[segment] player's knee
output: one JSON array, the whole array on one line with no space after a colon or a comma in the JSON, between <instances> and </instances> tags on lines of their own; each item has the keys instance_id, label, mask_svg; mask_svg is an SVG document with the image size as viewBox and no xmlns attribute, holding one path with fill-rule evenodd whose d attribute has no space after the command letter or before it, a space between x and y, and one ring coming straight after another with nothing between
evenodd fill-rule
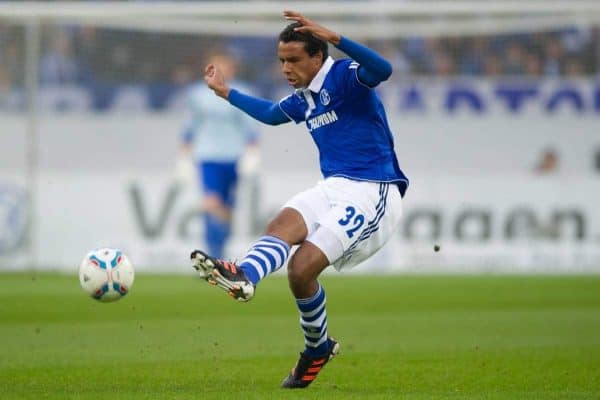
<instances>
[{"instance_id":1,"label":"player's knee","mask_svg":"<svg viewBox=\"0 0 600 400\"><path fill-rule=\"evenodd\" d=\"M267 234L275 236L285 228L285 225L280 221L276 218L273 218L268 224L266 228L266 232Z\"/></svg>"},{"instance_id":2,"label":"player's knee","mask_svg":"<svg viewBox=\"0 0 600 400\"><path fill-rule=\"evenodd\" d=\"M298 211L289 208L285 208L267 225L266 234L277 237L291 245L301 243L306 237L307 233L306 226L302 217Z\"/></svg>"}]
</instances>

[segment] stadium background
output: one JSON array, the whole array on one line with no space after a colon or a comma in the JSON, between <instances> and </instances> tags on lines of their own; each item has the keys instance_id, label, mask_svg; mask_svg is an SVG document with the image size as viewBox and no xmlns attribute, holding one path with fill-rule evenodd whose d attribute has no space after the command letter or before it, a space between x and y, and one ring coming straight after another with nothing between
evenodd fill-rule
<instances>
[{"instance_id":1,"label":"stadium background","mask_svg":"<svg viewBox=\"0 0 600 400\"><path fill-rule=\"evenodd\" d=\"M600 5L596 0L444 1L305 1L226 1L165 3L152 1L98 2L0 2L0 343L0 397L4 399L370 399L598 399L600 391L599 159L598 120L600 113ZM224 48L238 54L244 75L258 94L275 99L290 92L278 73L274 37L285 24L280 11L289 6L380 50L394 63L395 75L379 89L389 114L401 164L412 179L401 228L388 246L356 271L373 275L328 274L320 279L327 291L328 329L340 342L343 350L306 392L283 392L278 386L303 346L297 311L284 276L266 278L251 303L237 304L196 277L186 260L191 248L200 246L196 186L178 166L178 137L186 120L185 87L200 75L207 51ZM244 175L230 256L238 258L272 213L292 194L311 185L319 178L315 149L303 126L288 125L263 129L260 173ZM131 293L117 303L104 304L87 297L78 285L77 267L87 250L101 246L119 246L130 256L138 272Z\"/></svg>"},{"instance_id":2,"label":"stadium background","mask_svg":"<svg viewBox=\"0 0 600 400\"><path fill-rule=\"evenodd\" d=\"M381 51L394 64L394 76L380 88L395 136L400 163L413 182L405 201L403 225L389 245L357 272L519 272L576 273L600 271L600 211L597 206L600 193L600 141L597 136L600 111L600 10L595 2L537 2L349 2L292 2L306 13ZM188 271L187 255L192 248L201 247L195 181L176 172L179 136L187 117L185 88L201 76L205 56L216 49L226 49L239 57L242 75L262 97L277 99L290 92L278 71L275 36L285 24L279 16L285 2L239 2L233 10L230 2L186 2L185 6L152 2L122 2L106 7L96 1L66 5L53 1L35 5L0 3L0 269L73 270L87 250L107 246L123 248L140 271ZM227 254L238 258L283 201L319 179L317 154L303 126L262 127L262 162L258 174L244 175L238 196L234 236ZM539 167L545 152L554 154L556 162ZM433 252L433 244L441 244L441 252Z\"/></svg>"}]
</instances>

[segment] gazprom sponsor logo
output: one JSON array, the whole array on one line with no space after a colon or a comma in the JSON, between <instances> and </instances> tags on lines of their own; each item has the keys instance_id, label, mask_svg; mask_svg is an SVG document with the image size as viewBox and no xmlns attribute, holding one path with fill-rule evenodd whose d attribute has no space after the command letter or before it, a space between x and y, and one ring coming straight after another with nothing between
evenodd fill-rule
<instances>
[{"instance_id":1,"label":"gazprom sponsor logo","mask_svg":"<svg viewBox=\"0 0 600 400\"><path fill-rule=\"evenodd\" d=\"M0 255L9 253L19 248L24 242L28 225L28 203L25 191L15 185L0 183Z\"/></svg>"},{"instance_id":2,"label":"gazprom sponsor logo","mask_svg":"<svg viewBox=\"0 0 600 400\"><path fill-rule=\"evenodd\" d=\"M312 118L307 121L308 128L311 132L314 130L337 121L338 117L334 110L332 110L316 116Z\"/></svg>"}]
</instances>

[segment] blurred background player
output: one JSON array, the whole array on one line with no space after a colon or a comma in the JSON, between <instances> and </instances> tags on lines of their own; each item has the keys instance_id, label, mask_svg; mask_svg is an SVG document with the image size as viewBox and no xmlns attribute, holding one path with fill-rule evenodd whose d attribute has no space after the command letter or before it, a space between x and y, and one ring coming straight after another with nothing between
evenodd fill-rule
<instances>
[{"instance_id":1,"label":"blurred background player","mask_svg":"<svg viewBox=\"0 0 600 400\"><path fill-rule=\"evenodd\" d=\"M258 153L257 142L257 124L244 113L232 107L225 101L215 96L202 80L189 88L189 99L192 116L182 135L182 154L184 159L193 157L197 169L198 181L203 192L202 203L204 226L204 242L211 253L220 258L224 256L225 246L231 232L232 209L234 205L240 160L245 156L245 167L256 169ZM226 77L247 90L250 88L236 79L236 61L229 55L220 53L209 56L207 62L218 65Z\"/></svg>"}]
</instances>

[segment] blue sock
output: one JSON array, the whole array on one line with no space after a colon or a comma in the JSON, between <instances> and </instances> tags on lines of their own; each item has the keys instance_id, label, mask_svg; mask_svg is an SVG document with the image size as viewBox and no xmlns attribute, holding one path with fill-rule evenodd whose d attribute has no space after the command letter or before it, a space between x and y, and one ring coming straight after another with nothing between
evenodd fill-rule
<instances>
[{"instance_id":1,"label":"blue sock","mask_svg":"<svg viewBox=\"0 0 600 400\"><path fill-rule=\"evenodd\" d=\"M223 259L225 243L230 233L230 227L228 222L221 220L215 216L208 213L206 213L204 217L205 221L205 241L207 245L209 254L214 257Z\"/></svg>"},{"instance_id":2,"label":"blue sock","mask_svg":"<svg viewBox=\"0 0 600 400\"><path fill-rule=\"evenodd\" d=\"M247 278L255 285L266 276L282 267L285 263L289 255L290 248L285 242L280 239L273 236L264 236L254 243L244 259L240 262L239 266L244 272Z\"/></svg>"},{"instance_id":3,"label":"blue sock","mask_svg":"<svg viewBox=\"0 0 600 400\"><path fill-rule=\"evenodd\" d=\"M326 299L325 292L320 283L317 292L309 298L305 299L295 299L301 315L300 323L304 333L305 341L305 354L312 357L317 357L327 355L329 344L327 334L327 330Z\"/></svg>"}]
</instances>

